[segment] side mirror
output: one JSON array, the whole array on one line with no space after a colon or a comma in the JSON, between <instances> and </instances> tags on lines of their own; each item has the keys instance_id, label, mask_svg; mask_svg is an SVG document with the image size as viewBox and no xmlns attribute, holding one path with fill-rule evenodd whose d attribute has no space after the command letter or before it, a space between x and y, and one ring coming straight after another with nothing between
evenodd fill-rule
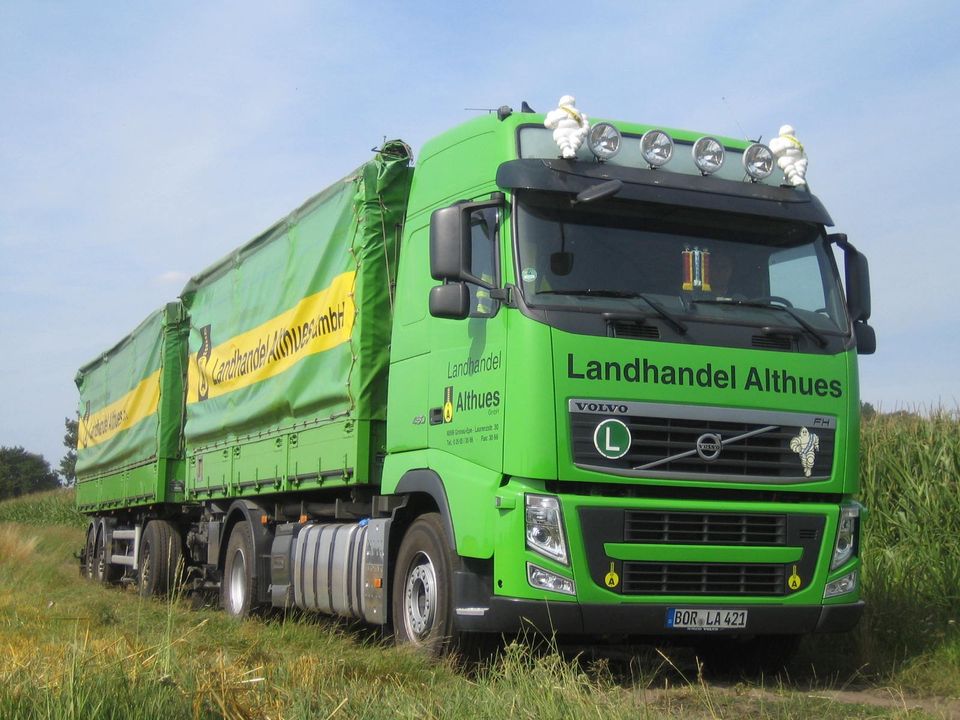
<instances>
[{"instance_id":1,"label":"side mirror","mask_svg":"<svg viewBox=\"0 0 960 720\"><path fill-rule=\"evenodd\" d=\"M488 285L473 273L472 258L471 216L475 211L489 208L501 208L503 204L503 194L497 194L490 202L470 203L462 202L434 211L431 216L430 227L430 267L431 277L436 280L465 281L484 286Z\"/></svg>"},{"instance_id":2,"label":"side mirror","mask_svg":"<svg viewBox=\"0 0 960 720\"><path fill-rule=\"evenodd\" d=\"M430 245L429 252L431 277L436 280L445 280L458 281L464 279L465 274L470 275L472 252L472 246L468 223L464 215L461 205L455 205L433 211L430 223Z\"/></svg>"},{"instance_id":3,"label":"side mirror","mask_svg":"<svg viewBox=\"0 0 960 720\"><path fill-rule=\"evenodd\" d=\"M863 322L856 322L854 325L854 332L856 340L857 353L861 355L873 354L876 350L876 336L874 328Z\"/></svg>"},{"instance_id":4,"label":"side mirror","mask_svg":"<svg viewBox=\"0 0 960 720\"><path fill-rule=\"evenodd\" d=\"M470 305L470 293L465 283L461 282L442 284L431 288L429 296L429 311L432 317L461 320L469 317Z\"/></svg>"},{"instance_id":5,"label":"side mirror","mask_svg":"<svg viewBox=\"0 0 960 720\"><path fill-rule=\"evenodd\" d=\"M839 233L828 236L829 241L837 244L844 251L845 265L845 280L848 312L855 323L868 321L871 313L871 297L868 262L866 257L848 242L846 234Z\"/></svg>"}]
</instances>

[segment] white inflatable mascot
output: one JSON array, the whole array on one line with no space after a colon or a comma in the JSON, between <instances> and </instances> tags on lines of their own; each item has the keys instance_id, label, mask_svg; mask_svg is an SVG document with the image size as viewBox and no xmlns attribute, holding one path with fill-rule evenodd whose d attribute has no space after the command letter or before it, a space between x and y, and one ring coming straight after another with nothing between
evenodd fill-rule
<instances>
[{"instance_id":1,"label":"white inflatable mascot","mask_svg":"<svg viewBox=\"0 0 960 720\"><path fill-rule=\"evenodd\" d=\"M806 185L805 175L808 161L803 146L795 136L795 129L789 125L785 125L780 128L778 137L772 139L769 144L770 149L777 160L778 165L784 172L787 182L796 187Z\"/></svg>"},{"instance_id":2,"label":"white inflatable mascot","mask_svg":"<svg viewBox=\"0 0 960 720\"><path fill-rule=\"evenodd\" d=\"M589 123L587 117L575 108L575 98L569 95L565 95L559 99L558 107L547 114L544 121L546 127L553 130L553 137L561 151L561 156L565 159L574 159L589 130Z\"/></svg>"}]
</instances>

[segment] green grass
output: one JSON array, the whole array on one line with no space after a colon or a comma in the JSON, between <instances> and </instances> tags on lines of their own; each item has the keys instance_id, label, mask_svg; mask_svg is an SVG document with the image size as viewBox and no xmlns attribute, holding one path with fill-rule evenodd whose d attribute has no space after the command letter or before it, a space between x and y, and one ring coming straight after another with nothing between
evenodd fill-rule
<instances>
[{"instance_id":1,"label":"green grass","mask_svg":"<svg viewBox=\"0 0 960 720\"><path fill-rule=\"evenodd\" d=\"M865 523L862 549L864 590L868 604L865 617L856 631L843 639L835 659L849 666L861 667L864 674L900 684L910 690L960 696L960 416L940 410L927 418L905 415L878 415L862 425L861 498L869 513ZM829 651L829 639L822 638L813 643L815 652Z\"/></svg>"},{"instance_id":2,"label":"green grass","mask_svg":"<svg viewBox=\"0 0 960 720\"><path fill-rule=\"evenodd\" d=\"M73 489L63 488L44 492L27 495L0 503L0 522L14 522L29 525L61 525L71 527L85 527L88 521L86 517L77 511L75 504L75 494Z\"/></svg>"},{"instance_id":3,"label":"green grass","mask_svg":"<svg viewBox=\"0 0 960 720\"><path fill-rule=\"evenodd\" d=\"M626 660L601 652L594 659L513 642L499 659L468 669L430 661L378 641L372 634L323 617L233 622L213 608L194 608L186 597L171 603L143 601L132 590L99 587L81 579L73 555L83 541L83 517L74 511L72 492L56 491L0 504L0 718L425 718L644 718L941 717L960 712L960 703L914 711L901 693L960 697L960 491L960 422L955 415L942 414L926 419L879 417L864 424L863 499L870 510L864 543L864 584L869 609L859 629L842 637L821 636L806 642L789 676L723 687L699 677L693 657L679 650L646 648ZM890 689L884 703L879 690L849 698L836 694L851 684Z\"/></svg>"}]
</instances>

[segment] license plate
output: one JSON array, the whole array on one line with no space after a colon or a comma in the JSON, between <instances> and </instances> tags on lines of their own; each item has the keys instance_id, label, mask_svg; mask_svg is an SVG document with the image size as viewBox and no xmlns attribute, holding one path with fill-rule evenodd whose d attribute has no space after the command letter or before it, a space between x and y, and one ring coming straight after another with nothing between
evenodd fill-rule
<instances>
[{"instance_id":1,"label":"license plate","mask_svg":"<svg viewBox=\"0 0 960 720\"><path fill-rule=\"evenodd\" d=\"M726 629L746 629L748 610L715 609L708 608L668 608L666 619L666 628L706 631Z\"/></svg>"}]
</instances>

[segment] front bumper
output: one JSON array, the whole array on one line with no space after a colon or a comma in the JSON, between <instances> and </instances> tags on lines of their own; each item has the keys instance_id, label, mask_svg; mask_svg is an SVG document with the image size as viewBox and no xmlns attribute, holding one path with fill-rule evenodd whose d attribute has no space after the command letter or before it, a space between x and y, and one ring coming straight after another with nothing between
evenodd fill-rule
<instances>
[{"instance_id":1,"label":"front bumper","mask_svg":"<svg viewBox=\"0 0 960 720\"><path fill-rule=\"evenodd\" d=\"M653 604L582 604L574 602L557 602L491 597L486 604L472 603L468 606L458 606L455 610L458 629L464 632L503 632L508 633L532 630L548 636L553 634L594 636L616 634L677 637L701 636L708 631L668 628L665 623L669 607L696 607L689 603ZM746 629L709 631L729 635L773 635L844 632L854 628L862 615L865 605L862 600L850 604L819 606L724 605L724 609L749 611Z\"/></svg>"}]
</instances>

